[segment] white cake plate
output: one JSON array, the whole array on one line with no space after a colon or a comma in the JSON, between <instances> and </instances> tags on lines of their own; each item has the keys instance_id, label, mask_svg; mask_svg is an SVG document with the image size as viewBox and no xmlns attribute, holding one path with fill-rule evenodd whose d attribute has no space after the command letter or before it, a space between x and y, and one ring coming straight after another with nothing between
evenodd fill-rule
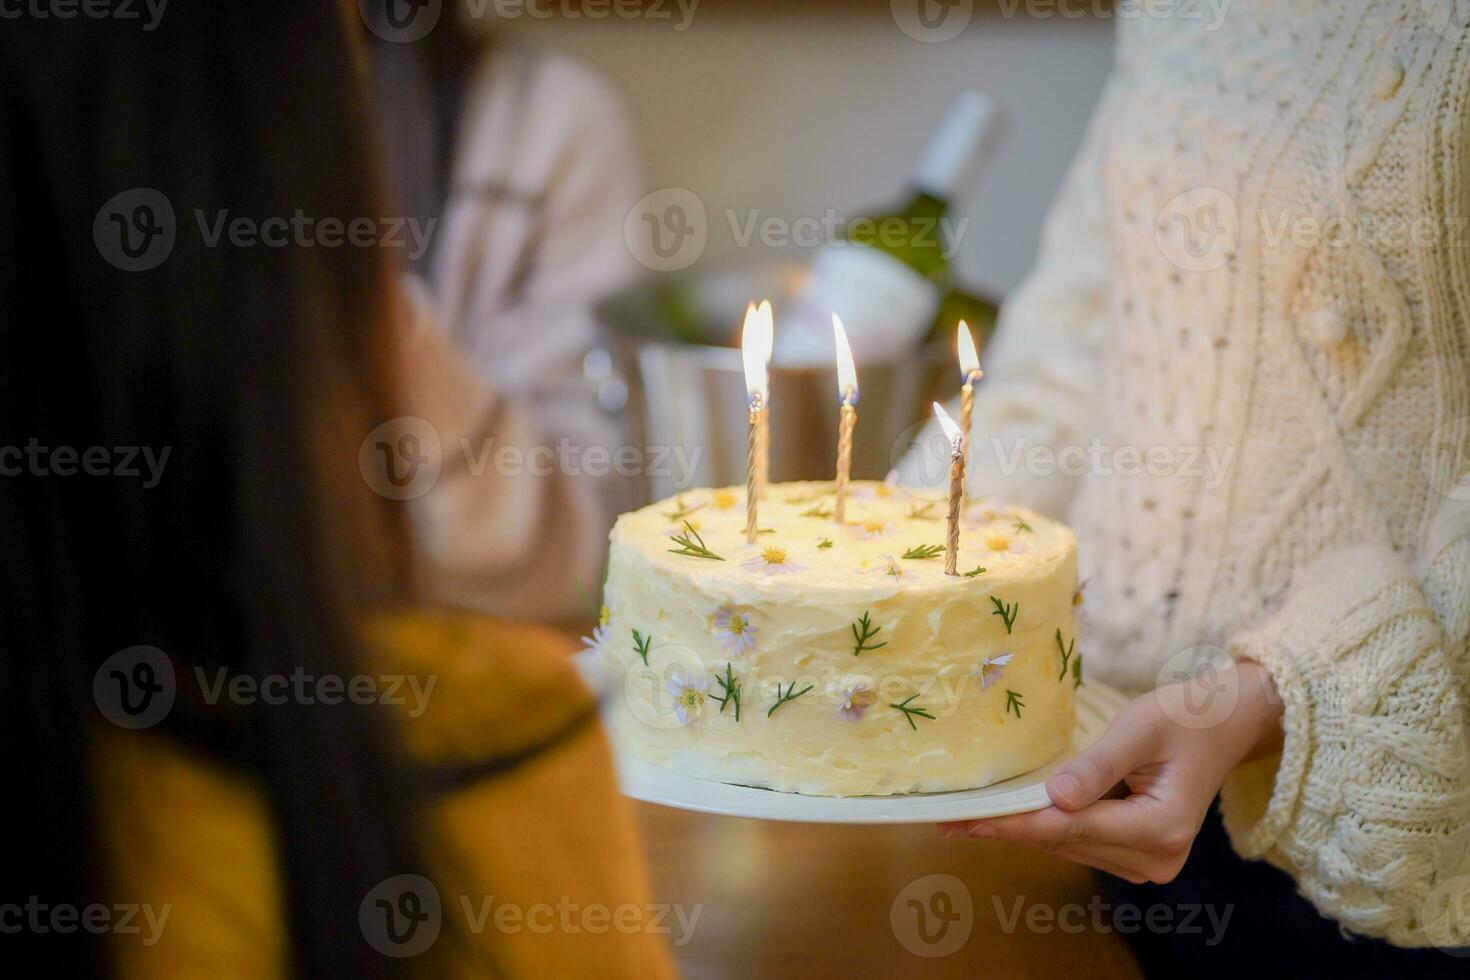
<instances>
[{"instance_id":1,"label":"white cake plate","mask_svg":"<svg viewBox=\"0 0 1470 980\"><path fill-rule=\"evenodd\" d=\"M983 818L1039 810L1051 805L1044 782L1061 764L1097 739L1127 699L1111 687L1088 680L1077 691L1077 723L1071 747L1046 765L1025 774L982 788L955 792L857 797L818 797L718 782L677 774L617 752L616 761L620 786L625 796L649 803L710 814L777 821L844 824L910 824Z\"/></svg>"}]
</instances>

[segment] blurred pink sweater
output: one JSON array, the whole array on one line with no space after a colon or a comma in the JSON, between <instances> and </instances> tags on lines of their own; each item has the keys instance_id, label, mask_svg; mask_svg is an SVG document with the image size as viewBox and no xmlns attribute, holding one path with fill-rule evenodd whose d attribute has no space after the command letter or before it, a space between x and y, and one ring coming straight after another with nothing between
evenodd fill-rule
<instances>
[{"instance_id":1,"label":"blurred pink sweater","mask_svg":"<svg viewBox=\"0 0 1470 980\"><path fill-rule=\"evenodd\" d=\"M616 450L622 428L583 379L582 362L595 337L591 303L631 281L638 268L624 241L623 222L639 193L639 167L626 109L608 83L571 59L501 45L480 64L466 94L445 215L434 232L436 253L429 289L411 289L417 310L404 368L413 411L439 430L443 468L433 490L413 501L411 510L425 597L506 617L562 621L596 616L608 529L625 498L628 479L610 472L601 449Z\"/></svg>"}]
</instances>

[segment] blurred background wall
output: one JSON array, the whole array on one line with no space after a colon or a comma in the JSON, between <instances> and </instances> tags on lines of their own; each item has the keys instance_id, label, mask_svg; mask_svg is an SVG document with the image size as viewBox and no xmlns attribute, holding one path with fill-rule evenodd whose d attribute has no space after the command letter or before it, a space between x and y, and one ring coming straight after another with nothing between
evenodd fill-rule
<instances>
[{"instance_id":1,"label":"blurred background wall","mask_svg":"<svg viewBox=\"0 0 1470 980\"><path fill-rule=\"evenodd\" d=\"M975 7L966 0L797 0L782 3L703 0L689 17L669 0L657 16L593 18L555 0L542 0L537 8L492 1L483 23L507 36L569 51L599 69L621 89L632 110L645 158L649 190L676 185L698 193L708 209L711 230L701 266L755 262L780 249L738 243L727 212L743 223L756 212L790 221L828 213L851 219L901 195L909 169L952 92L976 86L992 94L1003 115L991 154L963 212L971 218L956 256L957 272L971 285L1000 293L1013 287L1031 263L1042 215L1079 141L1111 61L1112 22L1104 5L1075 1L1058 6L1039 3ZM905 4L928 3L964 29L948 41L920 41L899 27Z\"/></svg>"}]
</instances>

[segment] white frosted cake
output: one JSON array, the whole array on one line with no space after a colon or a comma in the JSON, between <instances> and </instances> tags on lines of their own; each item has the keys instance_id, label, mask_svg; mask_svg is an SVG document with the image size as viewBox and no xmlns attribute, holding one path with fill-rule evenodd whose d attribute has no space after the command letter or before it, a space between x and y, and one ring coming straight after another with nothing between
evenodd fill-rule
<instances>
[{"instance_id":1,"label":"white frosted cake","mask_svg":"<svg viewBox=\"0 0 1470 980\"><path fill-rule=\"evenodd\" d=\"M1071 530L1025 509L971 501L962 515L957 577L943 574L947 502L923 499L883 484L855 482L850 489L844 524L834 522L831 483L771 485L760 503L758 544L746 544L744 488L693 491L621 516L613 530L602 621L591 643L620 679L613 693L613 729L622 752L689 776L815 795L843 796L945 791L983 786L1037 768L1068 747L1074 727L1074 690L1081 681L1081 656L1075 647L1076 543Z\"/></svg>"}]
</instances>

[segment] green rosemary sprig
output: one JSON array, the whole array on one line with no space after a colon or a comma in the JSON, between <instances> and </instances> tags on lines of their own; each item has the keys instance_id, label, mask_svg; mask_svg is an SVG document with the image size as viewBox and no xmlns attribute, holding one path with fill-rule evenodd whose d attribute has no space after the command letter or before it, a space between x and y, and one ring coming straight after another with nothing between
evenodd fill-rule
<instances>
[{"instance_id":1,"label":"green rosemary sprig","mask_svg":"<svg viewBox=\"0 0 1470 980\"><path fill-rule=\"evenodd\" d=\"M635 649L645 665L648 666L648 655L652 640L652 635L645 637L635 627L632 631L632 637Z\"/></svg>"},{"instance_id":2,"label":"green rosemary sprig","mask_svg":"<svg viewBox=\"0 0 1470 980\"><path fill-rule=\"evenodd\" d=\"M824 519L832 516L832 511L826 508L824 503L819 502L804 511L800 512L799 516L806 517L820 518Z\"/></svg>"},{"instance_id":3,"label":"green rosemary sprig","mask_svg":"<svg viewBox=\"0 0 1470 980\"><path fill-rule=\"evenodd\" d=\"M1006 713L1014 713L1017 718L1020 719L1022 710L1025 706L1022 697L1019 693L1008 689L1006 692L1007 700L1005 709Z\"/></svg>"},{"instance_id":4,"label":"green rosemary sprig","mask_svg":"<svg viewBox=\"0 0 1470 980\"><path fill-rule=\"evenodd\" d=\"M684 520L687 516L703 508L706 504L698 504L691 507L685 504L681 494L676 499L676 505L675 510L668 512L664 512L666 517L670 520L676 522Z\"/></svg>"},{"instance_id":5,"label":"green rosemary sprig","mask_svg":"<svg viewBox=\"0 0 1470 980\"><path fill-rule=\"evenodd\" d=\"M823 538L817 545L817 549L829 549L833 547L833 541L829 538Z\"/></svg>"},{"instance_id":6,"label":"green rosemary sprig","mask_svg":"<svg viewBox=\"0 0 1470 980\"><path fill-rule=\"evenodd\" d=\"M908 519L932 519L931 511L935 505L935 501L930 501L921 505L916 503L911 505Z\"/></svg>"},{"instance_id":7,"label":"green rosemary sprig","mask_svg":"<svg viewBox=\"0 0 1470 980\"><path fill-rule=\"evenodd\" d=\"M991 602L995 608L991 615L1001 616L1008 636L1011 634L1018 610L1019 602L1007 604L995 596L991 596Z\"/></svg>"},{"instance_id":8,"label":"green rosemary sprig","mask_svg":"<svg viewBox=\"0 0 1470 980\"><path fill-rule=\"evenodd\" d=\"M858 656L863 652L877 649L887 645L887 641L874 644L867 643L883 628L879 626L872 626L869 617L869 612L865 611L862 617L850 626L855 640L854 656Z\"/></svg>"},{"instance_id":9,"label":"green rosemary sprig","mask_svg":"<svg viewBox=\"0 0 1470 980\"><path fill-rule=\"evenodd\" d=\"M1013 529L1018 533L1033 533L1033 528L1022 519L1017 517L1013 525Z\"/></svg>"},{"instance_id":10,"label":"green rosemary sprig","mask_svg":"<svg viewBox=\"0 0 1470 980\"><path fill-rule=\"evenodd\" d=\"M905 559L921 560L930 559L944 553L944 547L940 545L920 545L912 547L905 552L901 557Z\"/></svg>"},{"instance_id":11,"label":"green rosemary sprig","mask_svg":"<svg viewBox=\"0 0 1470 980\"><path fill-rule=\"evenodd\" d=\"M702 538L687 520L684 523L685 531L678 535L669 536L671 540L680 545L679 549L667 549L672 553L706 559L724 561L725 559L711 551L705 544Z\"/></svg>"},{"instance_id":12,"label":"green rosemary sprig","mask_svg":"<svg viewBox=\"0 0 1470 980\"><path fill-rule=\"evenodd\" d=\"M974 569L965 573L964 572L964 577L971 578L975 577L986 572L986 568L982 566L978 566Z\"/></svg>"},{"instance_id":13,"label":"green rosemary sprig","mask_svg":"<svg viewBox=\"0 0 1470 980\"><path fill-rule=\"evenodd\" d=\"M915 716L931 720L936 719L927 709L920 707L910 707L910 703L920 695L915 693L903 701L896 703L889 703L889 707L895 708L904 714L905 719L913 730L917 731L917 726L914 720Z\"/></svg>"},{"instance_id":14,"label":"green rosemary sprig","mask_svg":"<svg viewBox=\"0 0 1470 980\"><path fill-rule=\"evenodd\" d=\"M716 682L721 686L724 695L712 694L711 698L720 703L720 712L722 715L727 705L733 703L735 721L739 723L741 712L741 686L740 681L734 678L731 665L727 662L726 671L723 677L716 675Z\"/></svg>"},{"instance_id":15,"label":"green rosemary sprig","mask_svg":"<svg viewBox=\"0 0 1470 980\"><path fill-rule=\"evenodd\" d=\"M1082 672L1082 662L1083 656L1079 652L1072 664L1072 674L1074 685L1074 690L1081 685L1083 681Z\"/></svg>"},{"instance_id":16,"label":"green rosemary sprig","mask_svg":"<svg viewBox=\"0 0 1470 980\"><path fill-rule=\"evenodd\" d=\"M794 680L783 694L781 690L779 682L777 686L778 694L778 700L771 707L768 711L768 717L774 714L777 709L786 703L793 701L800 697L812 689L812 685L808 685L801 690L793 693L795 686Z\"/></svg>"},{"instance_id":17,"label":"green rosemary sprig","mask_svg":"<svg viewBox=\"0 0 1470 980\"><path fill-rule=\"evenodd\" d=\"M1070 643L1064 646L1060 629L1056 630L1055 638L1061 657L1061 667L1058 679L1059 682L1065 679L1068 671L1069 665L1075 646L1075 636Z\"/></svg>"}]
</instances>

